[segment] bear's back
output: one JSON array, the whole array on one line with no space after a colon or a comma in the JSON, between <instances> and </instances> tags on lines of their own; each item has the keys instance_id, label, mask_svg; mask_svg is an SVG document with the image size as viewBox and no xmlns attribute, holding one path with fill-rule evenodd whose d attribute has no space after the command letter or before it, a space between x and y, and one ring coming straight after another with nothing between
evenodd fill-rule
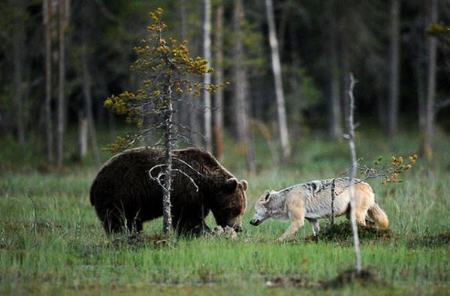
<instances>
[{"instance_id":1,"label":"bear's back","mask_svg":"<svg viewBox=\"0 0 450 296\"><path fill-rule=\"evenodd\" d=\"M213 179L218 182L224 182L229 179L234 177L231 173L216 160L210 153L200 149L196 148L185 148L187 149L174 150L174 165L178 167L182 167L184 163L176 161L178 158L189 164L190 166L210 179Z\"/></svg>"},{"instance_id":2,"label":"bear's back","mask_svg":"<svg viewBox=\"0 0 450 296\"><path fill-rule=\"evenodd\" d=\"M90 194L91 204L95 204L100 199L106 199L111 200L111 196L119 194L125 195L126 194L142 195L150 192L143 192L151 189L161 191L156 182L151 180L149 176L149 170L155 166L164 163L164 150L146 147L139 147L137 148L129 149L112 157L102 167L93 182ZM227 170L209 153L196 148L188 148L173 151L173 167L182 171L191 177L201 189L208 191L212 190L234 176ZM186 177L176 173L174 179L175 190L186 194L195 195L193 191L194 187ZM158 175L159 169L155 169L153 173L154 178ZM174 197L177 198L175 191Z\"/></svg>"}]
</instances>

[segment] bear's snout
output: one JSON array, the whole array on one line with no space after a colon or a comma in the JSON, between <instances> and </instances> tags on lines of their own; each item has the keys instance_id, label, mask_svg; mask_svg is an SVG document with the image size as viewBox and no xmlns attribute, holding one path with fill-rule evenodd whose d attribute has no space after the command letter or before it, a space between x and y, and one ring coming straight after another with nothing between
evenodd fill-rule
<instances>
[{"instance_id":1,"label":"bear's snout","mask_svg":"<svg viewBox=\"0 0 450 296\"><path fill-rule=\"evenodd\" d=\"M252 219L251 221L250 219L250 224L254 226L258 226L262 221L263 220L256 219Z\"/></svg>"}]
</instances>

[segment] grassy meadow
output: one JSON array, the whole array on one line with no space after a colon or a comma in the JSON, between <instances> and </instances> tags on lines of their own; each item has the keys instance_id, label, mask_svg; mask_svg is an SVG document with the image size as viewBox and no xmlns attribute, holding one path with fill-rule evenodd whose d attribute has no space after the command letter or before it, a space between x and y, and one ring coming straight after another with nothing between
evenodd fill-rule
<instances>
[{"instance_id":1,"label":"grassy meadow","mask_svg":"<svg viewBox=\"0 0 450 296\"><path fill-rule=\"evenodd\" d=\"M139 242L111 241L106 237L88 199L89 188L97 170L87 162L81 165L69 165L62 171L42 171L32 153L21 159L14 158L15 147L3 148L0 157L0 295L40 294L57 295L87 294L148 295L160 294L171 295L244 295L325 294L396 295L450 294L450 153L450 138L442 135L437 138L434 161L429 164L420 159L415 167L404 175L402 183L383 185L377 178L369 181L374 188L379 203L389 216L392 233L390 238L362 239L362 264L378 273L379 282L368 286L356 284L337 289L322 290L316 287L318 283L328 280L352 266L353 256L350 237L343 240L306 240L311 234L309 223L299 232L295 241L279 244L275 239L288 227L286 223L269 220L256 228L247 223L253 214L253 202L266 189L277 189L304 181L334 176L348 168L349 160L346 142L336 143L317 138L294 143L292 163L275 167L265 141L259 139L255 145L259 173L255 176L247 176L244 171L243 148L227 144L223 162L237 177L249 180L248 208L243 221L244 229L236 241L221 237L179 238L172 244L159 243L153 238L161 233L162 223L161 219L145 223L143 239ZM393 144L369 131L358 134L357 155L369 163L380 155L387 157L400 154L408 155L416 151L417 139L409 135L400 136ZM288 284L268 288L266 282L278 277L301 279L308 283L303 287ZM210 215L207 222L211 226L216 225ZM321 220L322 229L330 222ZM344 222L346 218L339 218L337 223Z\"/></svg>"}]
</instances>

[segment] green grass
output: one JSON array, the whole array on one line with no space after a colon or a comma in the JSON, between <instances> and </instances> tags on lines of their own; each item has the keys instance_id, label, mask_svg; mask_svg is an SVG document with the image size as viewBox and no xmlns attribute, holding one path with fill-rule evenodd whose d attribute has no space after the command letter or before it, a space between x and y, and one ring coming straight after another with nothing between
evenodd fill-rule
<instances>
[{"instance_id":1,"label":"green grass","mask_svg":"<svg viewBox=\"0 0 450 296\"><path fill-rule=\"evenodd\" d=\"M377 199L390 218L392 234L388 239L366 238L362 240L363 265L374 269L380 277L380 283L368 286L353 285L337 290L320 291L289 286L273 288L266 287L266 281L278 277L306 278L312 283L331 279L352 265L353 255L350 239L314 242L304 239L311 235L309 223L299 232L295 241L282 244L275 241L288 224L269 220L257 228L247 224L253 213L254 200L267 188L277 189L307 180L330 177L346 169L348 156L345 143L336 144L318 139L301 142L294 151L293 161L282 167L272 166L268 150L263 141L258 142L257 156L259 172L256 176L246 176L243 172L243 161L240 148L227 145L224 164L238 176L249 180L249 207L244 217L245 230L236 241L208 237L193 239L180 238L170 245L157 245L150 237L161 232L161 219L146 223L144 241L139 243L114 243L107 239L88 199L88 190L97 170L88 166L68 168L64 171L42 175L32 168L3 170L0 176L0 294L94 294L104 294L231 295L268 295L329 293L368 295L375 293L383 295L401 294L447 294L450 289L450 250L448 240L450 225L450 186L449 177L450 163L448 138L440 137L436 147L436 160L429 165L420 160L416 167L405 175L403 184L383 185L377 180L371 181L377 195ZM416 140L404 136L391 145L373 135L364 137L360 135L358 154L371 161L381 154L387 156L392 152L407 154L413 152L417 146ZM322 220L322 228L330 222ZM207 223L215 225L210 216ZM12 163L2 167L13 168ZM6 161L6 155L0 157Z\"/></svg>"}]
</instances>

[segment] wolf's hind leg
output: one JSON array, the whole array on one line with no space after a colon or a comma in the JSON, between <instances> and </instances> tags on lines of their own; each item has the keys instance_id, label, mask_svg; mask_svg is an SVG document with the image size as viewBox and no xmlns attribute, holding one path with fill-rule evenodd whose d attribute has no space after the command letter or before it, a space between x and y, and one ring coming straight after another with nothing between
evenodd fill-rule
<instances>
[{"instance_id":1,"label":"wolf's hind leg","mask_svg":"<svg viewBox=\"0 0 450 296\"><path fill-rule=\"evenodd\" d=\"M358 212L358 210L355 214L356 222L359 226L361 226L365 227L366 225L366 218L365 220L366 215L366 211L364 212Z\"/></svg>"},{"instance_id":2,"label":"wolf's hind leg","mask_svg":"<svg viewBox=\"0 0 450 296\"><path fill-rule=\"evenodd\" d=\"M367 210L363 209L363 210L356 208L355 213L355 218L357 225L366 227L366 219ZM350 222L351 220L351 207L349 206L346 212L346 217Z\"/></svg>"},{"instance_id":3,"label":"wolf's hind leg","mask_svg":"<svg viewBox=\"0 0 450 296\"><path fill-rule=\"evenodd\" d=\"M320 225L318 220L316 219L309 219L310 224L311 223L313 234L313 236L317 236L320 230Z\"/></svg>"}]
</instances>

